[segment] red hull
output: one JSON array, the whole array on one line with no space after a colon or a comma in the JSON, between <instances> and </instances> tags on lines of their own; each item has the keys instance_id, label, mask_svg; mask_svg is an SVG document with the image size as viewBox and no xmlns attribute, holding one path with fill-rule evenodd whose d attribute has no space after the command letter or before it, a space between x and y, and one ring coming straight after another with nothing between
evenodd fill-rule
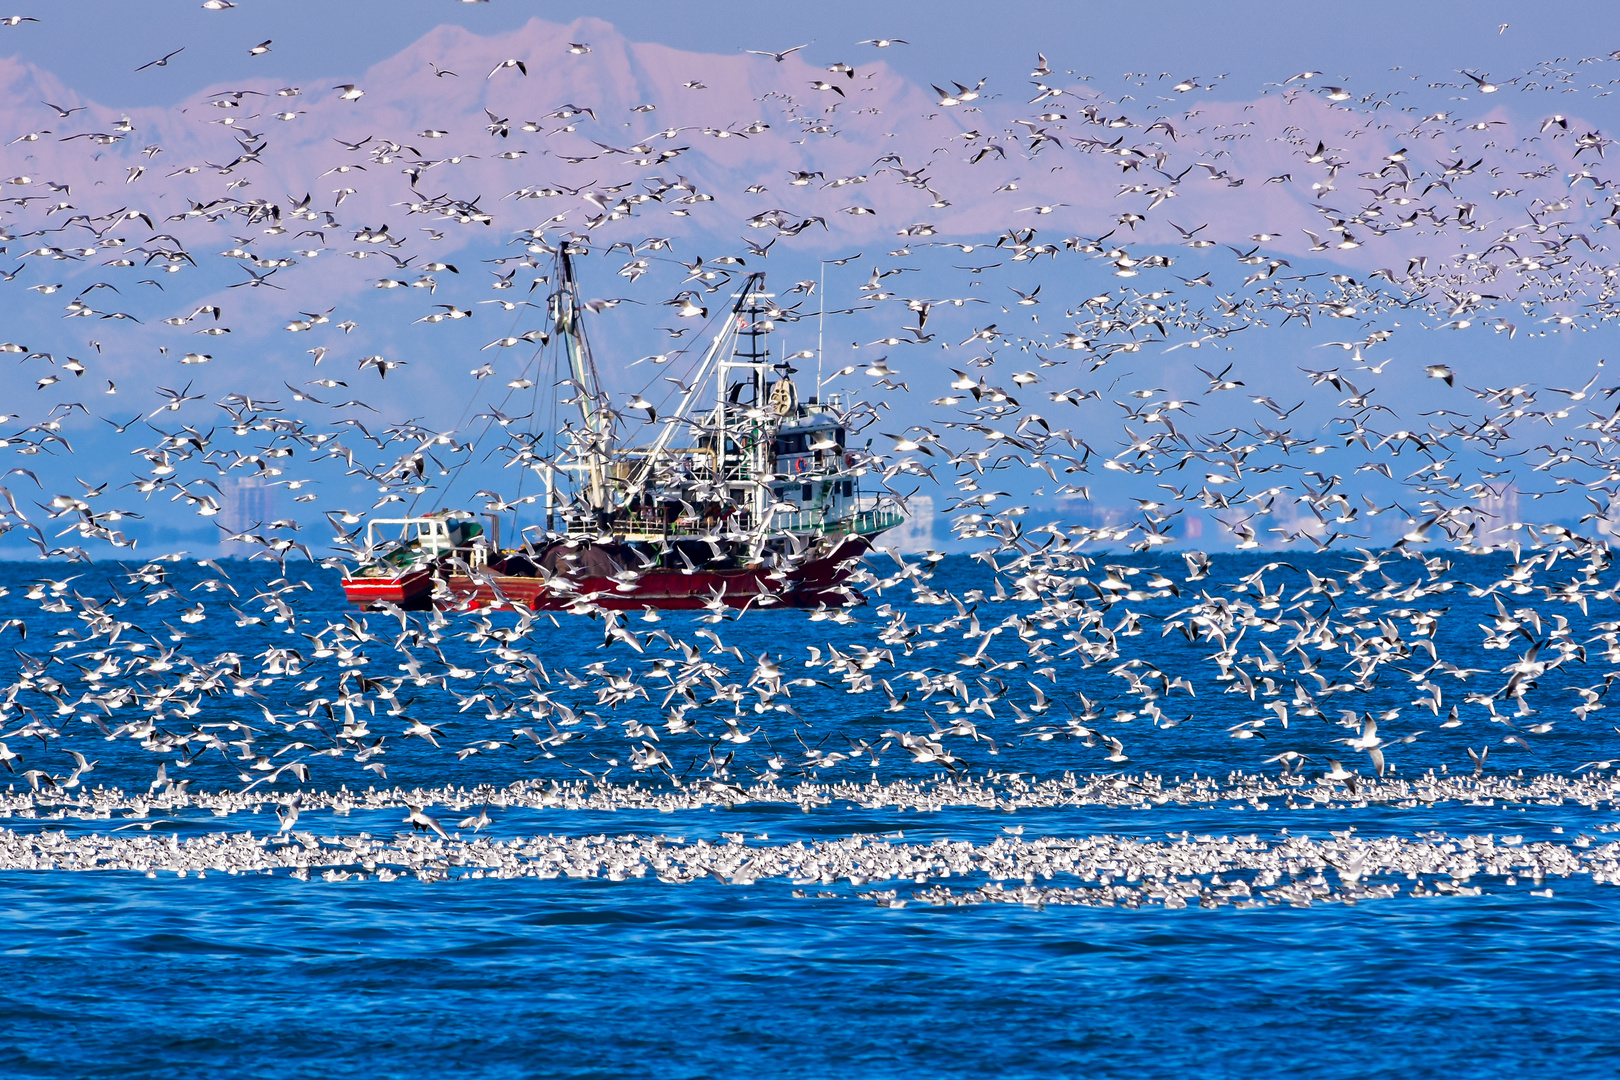
<instances>
[{"instance_id":1,"label":"red hull","mask_svg":"<svg viewBox=\"0 0 1620 1080\"><path fill-rule=\"evenodd\" d=\"M343 584L345 594L349 601L357 606L368 607L381 602L388 602L410 610L430 606L433 589L433 578L430 570L423 568L392 577L345 577Z\"/></svg>"},{"instance_id":2,"label":"red hull","mask_svg":"<svg viewBox=\"0 0 1620 1080\"><path fill-rule=\"evenodd\" d=\"M870 546L863 537L850 537L827 556L803 564L786 573L752 569L684 571L672 569L652 569L626 585L606 576L554 577L551 584L541 577L503 574L497 570L475 579L455 572L441 576L454 600L433 597L433 577L424 569L399 579L345 578L343 585L350 602L367 607L384 600L408 609L525 607L534 610L564 611L588 604L611 610L695 610L719 604L733 608L781 606L795 608L838 607L865 602L860 593L842 591L856 561ZM402 598L393 594L406 592L397 583L410 581L409 595Z\"/></svg>"}]
</instances>

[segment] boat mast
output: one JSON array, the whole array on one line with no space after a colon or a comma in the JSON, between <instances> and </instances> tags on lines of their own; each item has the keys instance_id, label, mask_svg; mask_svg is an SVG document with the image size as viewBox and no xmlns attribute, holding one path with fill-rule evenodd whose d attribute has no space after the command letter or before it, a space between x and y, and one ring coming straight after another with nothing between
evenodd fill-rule
<instances>
[{"instance_id":1,"label":"boat mast","mask_svg":"<svg viewBox=\"0 0 1620 1080\"><path fill-rule=\"evenodd\" d=\"M584 424L586 446L584 456L592 508L598 510L605 508L606 500L605 463L612 449L611 418L602 403L599 377L579 313L582 307L570 257L565 246L558 253L558 282L551 298L552 320L566 353Z\"/></svg>"},{"instance_id":2,"label":"boat mast","mask_svg":"<svg viewBox=\"0 0 1620 1080\"><path fill-rule=\"evenodd\" d=\"M714 361L726 348L728 340L735 335L742 306L741 299L733 306L731 314L716 333L693 378L690 386L686 388L675 411L664 419L663 429L648 451L645 459L629 486L631 491L639 492L655 481L657 465L672 439L677 425L685 421L691 404L706 381Z\"/></svg>"},{"instance_id":3,"label":"boat mast","mask_svg":"<svg viewBox=\"0 0 1620 1080\"><path fill-rule=\"evenodd\" d=\"M723 483L740 479L752 489L749 509L756 528L762 520L768 503L765 494L768 486L760 479L769 471L771 447L766 436L765 380L770 361L769 334L774 328L760 305L770 297L763 291L764 273L751 273L739 294L732 317L736 335L732 349L721 357L717 372L717 480ZM727 468L726 442L732 442L736 451L735 471ZM740 400L744 387L752 389L752 400L745 404ZM745 373L735 385L732 380L736 370Z\"/></svg>"}]
</instances>

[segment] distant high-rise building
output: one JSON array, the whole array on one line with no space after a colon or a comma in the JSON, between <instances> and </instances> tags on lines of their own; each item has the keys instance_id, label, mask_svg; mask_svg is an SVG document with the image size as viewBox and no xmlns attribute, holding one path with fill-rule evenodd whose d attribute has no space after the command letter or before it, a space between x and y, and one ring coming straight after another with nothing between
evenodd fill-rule
<instances>
[{"instance_id":1,"label":"distant high-rise building","mask_svg":"<svg viewBox=\"0 0 1620 1080\"><path fill-rule=\"evenodd\" d=\"M902 554L919 553L931 549L934 544L935 507L932 497L923 495L914 495L906 500L907 517L904 523L883 535L878 542L878 546Z\"/></svg>"},{"instance_id":2,"label":"distant high-rise building","mask_svg":"<svg viewBox=\"0 0 1620 1080\"><path fill-rule=\"evenodd\" d=\"M1478 522L1476 532L1480 540L1487 543L1502 543L1512 538L1512 526L1520 521L1520 494L1511 482L1500 486L1485 485L1475 503Z\"/></svg>"},{"instance_id":3,"label":"distant high-rise building","mask_svg":"<svg viewBox=\"0 0 1620 1080\"><path fill-rule=\"evenodd\" d=\"M1620 532L1620 498L1614 494L1610 494L1606 505L1599 516L1597 516L1593 524L1598 534L1605 536L1613 536Z\"/></svg>"},{"instance_id":4,"label":"distant high-rise building","mask_svg":"<svg viewBox=\"0 0 1620 1080\"><path fill-rule=\"evenodd\" d=\"M218 519L223 528L233 534L251 530L274 518L276 489L268 486L262 476L237 477L224 487L224 505Z\"/></svg>"}]
</instances>

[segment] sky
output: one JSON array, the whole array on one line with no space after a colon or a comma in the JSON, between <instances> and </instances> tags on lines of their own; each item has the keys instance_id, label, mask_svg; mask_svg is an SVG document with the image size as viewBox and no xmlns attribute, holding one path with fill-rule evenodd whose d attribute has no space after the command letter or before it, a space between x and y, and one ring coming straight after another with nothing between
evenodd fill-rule
<instances>
[{"instance_id":1,"label":"sky","mask_svg":"<svg viewBox=\"0 0 1620 1080\"><path fill-rule=\"evenodd\" d=\"M424 500L460 501L516 476L491 460L489 408L547 413L559 397L501 340L541 326L524 260L534 238L589 237L581 288L604 303L591 330L615 395L671 394L700 332L674 318L667 299L757 269L801 319L782 321L783 352L817 348L827 307L822 370L858 369L828 384L881 410L875 450L914 425L945 433L953 380L1020 396L1007 422L1073 434L1095 458L1078 477L1013 468L995 480L1007 500L1125 507L1187 486L1186 458L1173 476L1138 472L1143 402L1180 401L1178 439L1274 425L1352 456L1335 473L1376 503L1413 482L1360 457L1377 439L1501 401L1472 395L1534 376L1573 391L1599 370L1607 327L1605 140L1575 153L1580 139L1607 126L1620 14L1593 4L1554 18L1511 5L1156 5L1151 14L1117 5L821 4L810 15L783 5L532 4L427 0L379 5L239 2L221 11L177 2L56 4L0 31L0 194L6 195L6 341L23 349L3 383L10 401L35 499L136 483L182 422L211 431L230 418L213 403L234 393L336 424L417 422L469 446ZM146 509L128 527L158 543L214 536L197 499L246 475L279 476L275 507L290 520L359 507L377 486L320 451L327 440L296 449L308 483L246 448L178 495L133 489ZM926 451L892 479L951 503L950 470ZM1342 426L1347 400L1386 407L1371 438ZM1490 447L1473 439L1457 455L1470 469L1506 473ZM1397 434L1388 446L1414 468L1436 456ZM743 260L694 284L695 258ZM1269 497L1283 515L1298 488Z\"/></svg>"},{"instance_id":2,"label":"sky","mask_svg":"<svg viewBox=\"0 0 1620 1080\"><path fill-rule=\"evenodd\" d=\"M883 56L899 73L920 84L991 74L1013 77L1041 50L1064 68L1112 75L1137 69L1232 77L1234 97L1251 93L1259 82L1318 67L1335 79L1372 81L1396 65L1438 76L1460 67L1507 70L1559 55L1579 55L1620 37L1620 15L1609 4L1565 4L1557 17L1508 3L1357 3L1352 13L1294 4L1158 3L1148 15L1128 4L1027 2L990 8L967 2L818 3L810 13L788 5L716 2L696 8L658 3L461 3L456 0L402 0L388 5L242 2L228 11L202 12L193 0L156 0L140 4L69 0L51 5L47 27L17 27L2 51L47 69L90 98L170 106L192 93L248 74L247 48L269 37L273 50L250 61L284 79L305 80L357 72L400 51L436 25L458 25L485 37L512 31L536 16L561 25L595 15L637 42L656 42L687 53L729 55L743 49L783 49L807 42L817 62L854 61L861 38L904 38L911 44ZM136 80L129 69L184 45L186 58Z\"/></svg>"}]
</instances>

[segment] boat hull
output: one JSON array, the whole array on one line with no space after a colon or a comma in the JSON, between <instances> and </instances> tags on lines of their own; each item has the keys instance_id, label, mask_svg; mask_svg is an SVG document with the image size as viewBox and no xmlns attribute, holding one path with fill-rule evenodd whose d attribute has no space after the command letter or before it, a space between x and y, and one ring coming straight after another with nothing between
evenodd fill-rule
<instances>
[{"instance_id":1,"label":"boat hull","mask_svg":"<svg viewBox=\"0 0 1620 1080\"><path fill-rule=\"evenodd\" d=\"M342 584L347 599L356 606L371 607L383 603L390 603L409 610L422 610L431 606L434 584L433 572L428 568L418 568L405 573L391 576L369 576L345 577Z\"/></svg>"},{"instance_id":2,"label":"boat hull","mask_svg":"<svg viewBox=\"0 0 1620 1080\"><path fill-rule=\"evenodd\" d=\"M864 596L846 586L858 560L871 546L863 536L845 537L832 552L786 571L747 568L714 570L651 569L629 583L604 575L545 576L503 573L497 568L474 576L444 568L419 570L397 578L345 578L343 585L350 602L365 608L390 603L409 610L456 610L522 608L538 611L606 610L693 610L721 606L735 609L777 607L797 608L840 607L864 603Z\"/></svg>"}]
</instances>

